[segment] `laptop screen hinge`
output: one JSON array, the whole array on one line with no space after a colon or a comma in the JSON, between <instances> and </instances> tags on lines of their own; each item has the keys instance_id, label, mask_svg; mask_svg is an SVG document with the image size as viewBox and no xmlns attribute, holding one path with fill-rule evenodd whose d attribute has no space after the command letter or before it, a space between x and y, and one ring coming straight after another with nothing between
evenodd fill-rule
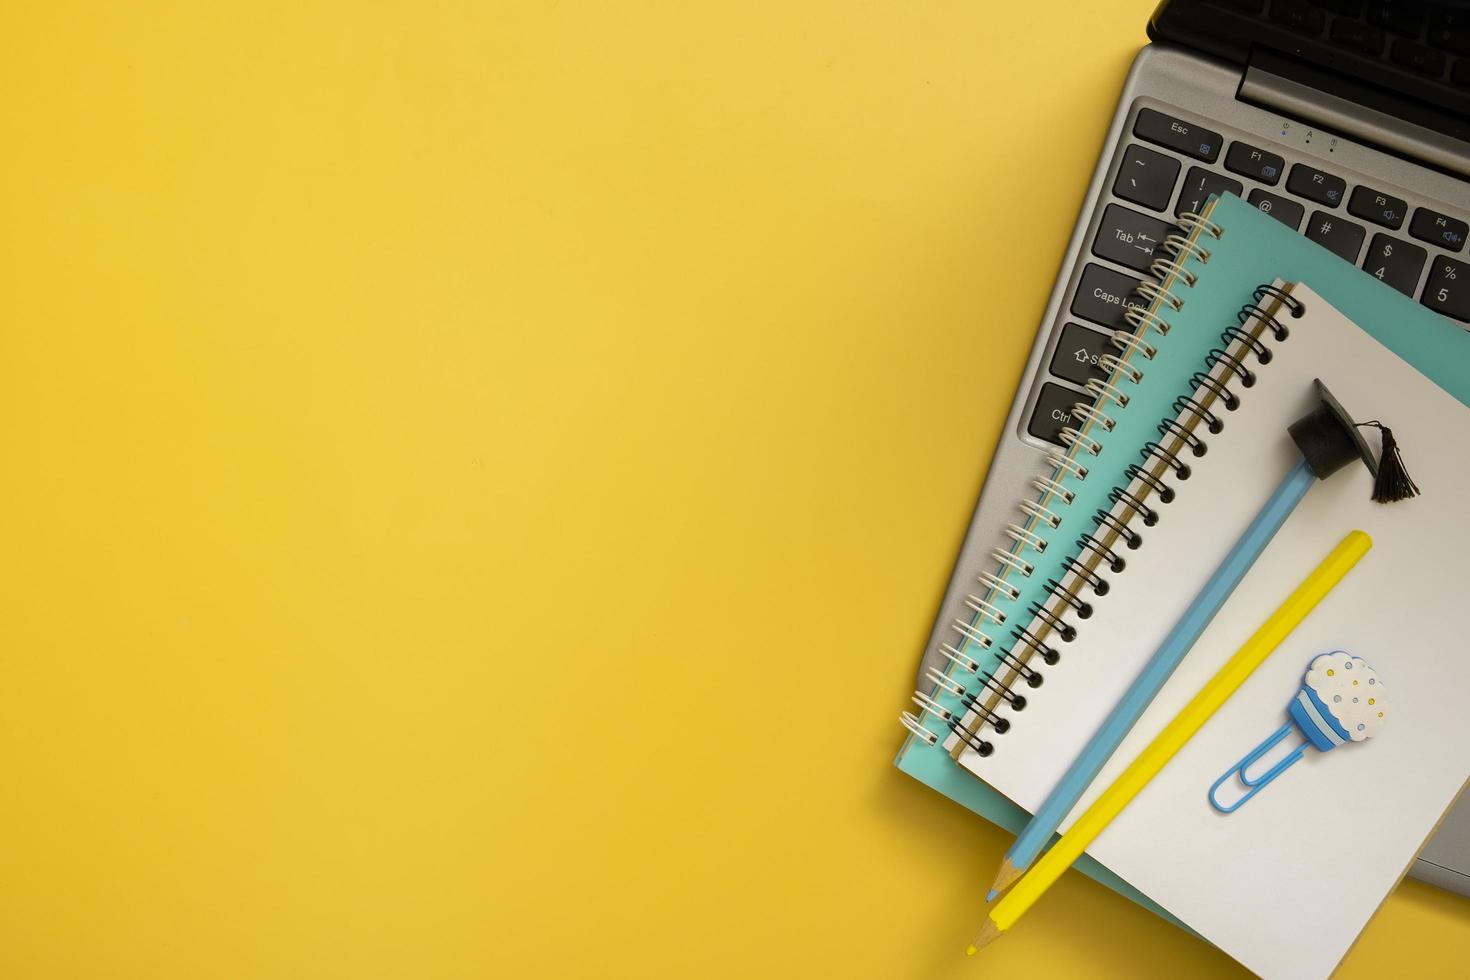
<instances>
[{"instance_id":1,"label":"laptop screen hinge","mask_svg":"<svg viewBox=\"0 0 1470 980\"><path fill-rule=\"evenodd\" d=\"M1312 69L1304 73L1300 64L1257 50L1246 69L1238 93L1239 99L1423 163L1435 169L1470 178L1470 144L1458 136L1467 127L1458 120L1396 104L1391 95L1359 89L1350 82ZM1314 83L1330 82L1331 88ZM1338 94L1351 91L1354 97Z\"/></svg>"}]
</instances>

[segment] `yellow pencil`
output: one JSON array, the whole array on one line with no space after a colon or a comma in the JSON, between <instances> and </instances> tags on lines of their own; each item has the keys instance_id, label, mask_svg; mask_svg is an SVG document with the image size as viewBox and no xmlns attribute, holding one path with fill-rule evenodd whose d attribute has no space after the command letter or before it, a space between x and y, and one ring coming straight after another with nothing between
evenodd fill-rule
<instances>
[{"instance_id":1,"label":"yellow pencil","mask_svg":"<svg viewBox=\"0 0 1470 980\"><path fill-rule=\"evenodd\" d=\"M1275 649L1373 546L1370 537L1360 530L1351 531L1110 786L997 904L991 908L981 930L966 951L970 956L1010 928L1059 877Z\"/></svg>"}]
</instances>

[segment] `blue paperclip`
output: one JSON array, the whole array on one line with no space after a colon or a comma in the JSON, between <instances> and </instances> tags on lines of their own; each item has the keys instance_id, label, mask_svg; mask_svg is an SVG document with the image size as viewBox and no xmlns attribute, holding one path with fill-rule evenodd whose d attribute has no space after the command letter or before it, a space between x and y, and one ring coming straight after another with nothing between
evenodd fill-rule
<instances>
[{"instance_id":1,"label":"blue paperclip","mask_svg":"<svg viewBox=\"0 0 1470 980\"><path fill-rule=\"evenodd\" d=\"M1218 812L1229 814L1236 810L1303 757L1309 746L1325 752L1350 741L1363 741L1377 733L1383 725L1386 690L1374 671L1364 660L1340 650L1315 657L1308 667L1296 697L1288 707L1290 721L1277 730L1213 783L1207 795L1211 804ZM1252 776L1247 770L1290 734L1295 727L1304 738L1291 752L1260 776ZM1234 777L1247 791L1230 805L1222 804L1217 797L1218 789Z\"/></svg>"}]
</instances>

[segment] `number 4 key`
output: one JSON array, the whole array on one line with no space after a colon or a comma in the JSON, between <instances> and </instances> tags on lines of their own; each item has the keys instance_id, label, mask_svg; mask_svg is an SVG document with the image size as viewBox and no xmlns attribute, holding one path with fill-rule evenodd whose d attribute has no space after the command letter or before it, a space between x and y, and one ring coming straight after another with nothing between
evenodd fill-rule
<instances>
[{"instance_id":1,"label":"number 4 key","mask_svg":"<svg viewBox=\"0 0 1470 980\"><path fill-rule=\"evenodd\" d=\"M1427 250L1384 234L1376 234L1371 242L1362 267L1372 275L1406 295L1412 298L1427 256Z\"/></svg>"}]
</instances>

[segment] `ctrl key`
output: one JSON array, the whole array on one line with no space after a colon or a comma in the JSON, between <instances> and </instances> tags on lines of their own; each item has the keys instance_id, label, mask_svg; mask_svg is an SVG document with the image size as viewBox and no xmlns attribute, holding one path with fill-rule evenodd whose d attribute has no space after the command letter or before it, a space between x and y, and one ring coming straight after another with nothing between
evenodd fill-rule
<instances>
[{"instance_id":1,"label":"ctrl key","mask_svg":"<svg viewBox=\"0 0 1470 980\"><path fill-rule=\"evenodd\" d=\"M1093 399L1082 393L1048 381L1043 385L1026 430L1034 437L1059 445L1063 445L1060 435L1063 429L1074 425L1071 409L1077 403L1091 404Z\"/></svg>"}]
</instances>

